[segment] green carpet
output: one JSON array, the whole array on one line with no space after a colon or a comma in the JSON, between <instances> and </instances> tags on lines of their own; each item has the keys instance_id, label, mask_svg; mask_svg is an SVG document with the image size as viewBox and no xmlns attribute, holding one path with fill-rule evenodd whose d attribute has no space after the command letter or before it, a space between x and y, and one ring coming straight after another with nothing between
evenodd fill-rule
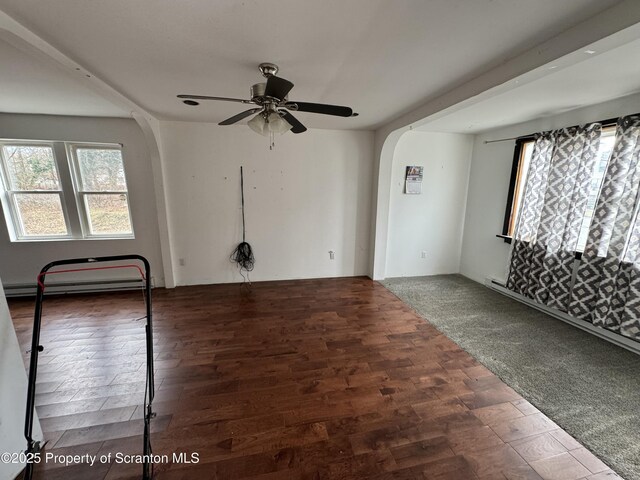
<instances>
[{"instance_id":1,"label":"green carpet","mask_svg":"<svg viewBox=\"0 0 640 480\"><path fill-rule=\"evenodd\" d=\"M627 480L640 480L640 356L616 346L458 275L388 279L381 283L484 365L573 436Z\"/></svg>"}]
</instances>

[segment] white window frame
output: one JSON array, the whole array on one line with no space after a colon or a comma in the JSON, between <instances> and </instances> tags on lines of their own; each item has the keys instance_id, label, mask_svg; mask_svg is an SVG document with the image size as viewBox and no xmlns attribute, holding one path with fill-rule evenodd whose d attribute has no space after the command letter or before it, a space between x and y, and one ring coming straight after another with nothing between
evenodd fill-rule
<instances>
[{"instance_id":1,"label":"white window frame","mask_svg":"<svg viewBox=\"0 0 640 480\"><path fill-rule=\"evenodd\" d=\"M135 238L127 178L125 169L124 174L125 184L128 189L121 191L94 191L84 190L78 158L76 153L78 149L86 149L115 150L120 151L124 170L124 158L121 145L117 144L75 143L69 142L65 143L68 160L72 178L83 238L89 239L128 239ZM97 234L91 232L91 221L86 201L87 196L100 194L109 195L125 195L127 202L128 212L131 229L131 233L125 234Z\"/></svg>"},{"instance_id":2,"label":"white window frame","mask_svg":"<svg viewBox=\"0 0 640 480\"><path fill-rule=\"evenodd\" d=\"M60 172L58 160L53 142L14 140L0 140L0 173L2 189L1 203L5 212L5 219L12 241L39 241L72 239L73 234ZM16 190L12 189L7 161L4 152L4 146L30 147L28 146L47 147L51 149L59 185L59 190ZM17 203L16 196L21 194L57 194L59 198L67 233L58 235L26 235L21 215Z\"/></svg>"},{"instance_id":3,"label":"white window frame","mask_svg":"<svg viewBox=\"0 0 640 480\"><path fill-rule=\"evenodd\" d=\"M39 242L81 240L126 240L135 238L134 223L131 207L131 200L126 172L126 161L122 145L113 143L70 142L15 139L0 139L0 200L11 242ZM45 146L51 148L60 188L56 190L12 190L9 171L4 154L4 146ZM116 149L120 151L125 172L126 191L83 191L79 166L75 154L75 148ZM15 194L58 194L60 198L67 234L63 235L25 235L21 217L15 198ZM91 234L90 221L85 201L86 194L117 194L126 196L131 230L131 234Z\"/></svg>"}]
</instances>

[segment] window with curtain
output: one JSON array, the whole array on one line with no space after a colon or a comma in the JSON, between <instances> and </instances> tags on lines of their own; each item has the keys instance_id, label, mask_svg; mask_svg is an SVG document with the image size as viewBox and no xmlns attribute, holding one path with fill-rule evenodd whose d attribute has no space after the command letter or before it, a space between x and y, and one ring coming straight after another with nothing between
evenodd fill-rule
<instances>
[{"instance_id":1,"label":"window with curtain","mask_svg":"<svg viewBox=\"0 0 640 480\"><path fill-rule=\"evenodd\" d=\"M615 145L602 185L587 238L586 247L577 271L569 311L571 315L617 332L640 341L640 221L638 213L640 206L640 115L635 115L618 120Z\"/></svg>"},{"instance_id":2,"label":"window with curtain","mask_svg":"<svg viewBox=\"0 0 640 480\"><path fill-rule=\"evenodd\" d=\"M523 140L517 142L513 170L509 187L510 196L507 201L505 212L505 218L503 230L500 236L510 242L514 234L520 208L523 202L523 196L535 140ZM615 125L608 125L602 129L596 161L591 181L589 195L576 248L576 253L582 253L585 247L589 228L602 182L613 147L616 129Z\"/></svg>"},{"instance_id":3,"label":"window with curtain","mask_svg":"<svg viewBox=\"0 0 640 480\"><path fill-rule=\"evenodd\" d=\"M618 119L614 135L604 133L599 123L538 134L534 142L518 218L515 224L507 285L510 290L577 318L640 341L640 114ZM580 250L584 253L579 261L575 261L574 252Z\"/></svg>"},{"instance_id":4,"label":"window with curtain","mask_svg":"<svg viewBox=\"0 0 640 480\"><path fill-rule=\"evenodd\" d=\"M573 264L590 193L595 163L600 144L601 124L595 123L586 126L569 128L538 134L534 143L520 212L513 238L512 249L507 288L538 302L563 311L567 311L572 278Z\"/></svg>"}]
</instances>

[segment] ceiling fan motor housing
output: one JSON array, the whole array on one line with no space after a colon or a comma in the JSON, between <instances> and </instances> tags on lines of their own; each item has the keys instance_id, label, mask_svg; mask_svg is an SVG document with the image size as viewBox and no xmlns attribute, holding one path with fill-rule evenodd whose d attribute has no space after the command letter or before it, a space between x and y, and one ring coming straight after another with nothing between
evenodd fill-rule
<instances>
[{"instance_id":1,"label":"ceiling fan motor housing","mask_svg":"<svg viewBox=\"0 0 640 480\"><path fill-rule=\"evenodd\" d=\"M250 88L250 92L251 100L260 105L267 103L280 103L275 98L265 96L266 86L266 82L262 83L256 83ZM288 96L285 96L285 98L281 100L283 102L288 100Z\"/></svg>"},{"instance_id":2,"label":"ceiling fan motor housing","mask_svg":"<svg viewBox=\"0 0 640 480\"><path fill-rule=\"evenodd\" d=\"M252 86L250 90L251 99L254 100L264 98L264 95L266 87L266 83L257 83L253 85Z\"/></svg>"}]
</instances>

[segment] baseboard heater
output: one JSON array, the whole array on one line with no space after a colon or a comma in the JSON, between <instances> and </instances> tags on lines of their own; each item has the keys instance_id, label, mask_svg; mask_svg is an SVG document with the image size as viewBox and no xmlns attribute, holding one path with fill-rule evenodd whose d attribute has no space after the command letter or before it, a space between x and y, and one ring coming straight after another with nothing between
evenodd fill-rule
<instances>
[{"instance_id":1,"label":"baseboard heater","mask_svg":"<svg viewBox=\"0 0 640 480\"><path fill-rule=\"evenodd\" d=\"M52 282L47 284L47 295L54 294L62 295L66 294L83 293L93 293L128 290L140 290L142 287L140 279L113 279L107 280L64 282ZM14 284L4 285L4 289L6 297L12 297L35 296L37 289L37 283L31 284ZM151 282L153 287L154 282L152 277Z\"/></svg>"},{"instance_id":2,"label":"baseboard heater","mask_svg":"<svg viewBox=\"0 0 640 480\"><path fill-rule=\"evenodd\" d=\"M640 342L628 338L624 336L603 328L597 327L587 322L575 318L565 313L538 303L530 299L505 288L504 284L494 279L485 279L485 286L501 294L509 297L538 310L546 314L601 338L605 340L628 350L636 354L640 355Z\"/></svg>"}]
</instances>

